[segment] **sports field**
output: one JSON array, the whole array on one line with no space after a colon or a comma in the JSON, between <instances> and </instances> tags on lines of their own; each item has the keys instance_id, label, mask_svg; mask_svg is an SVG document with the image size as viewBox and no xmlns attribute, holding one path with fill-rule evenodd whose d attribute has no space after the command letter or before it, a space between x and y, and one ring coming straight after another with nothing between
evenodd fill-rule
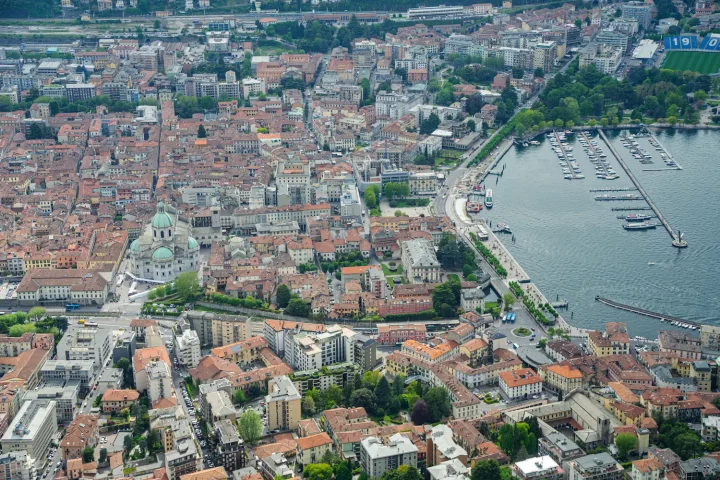
<instances>
[{"instance_id":1,"label":"sports field","mask_svg":"<svg viewBox=\"0 0 720 480\"><path fill-rule=\"evenodd\" d=\"M704 74L708 74L717 73L720 68L720 52L674 51L669 51L666 56L663 63L663 68L667 69L685 71L687 70Z\"/></svg>"}]
</instances>

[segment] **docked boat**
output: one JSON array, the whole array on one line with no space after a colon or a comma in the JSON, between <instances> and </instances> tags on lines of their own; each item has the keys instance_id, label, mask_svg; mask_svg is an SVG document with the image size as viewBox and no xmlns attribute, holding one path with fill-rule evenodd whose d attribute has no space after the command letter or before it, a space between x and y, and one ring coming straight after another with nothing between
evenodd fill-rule
<instances>
[{"instance_id":1,"label":"docked boat","mask_svg":"<svg viewBox=\"0 0 720 480\"><path fill-rule=\"evenodd\" d=\"M563 178L566 179L573 179L573 176L569 174L565 174Z\"/></svg>"},{"instance_id":2,"label":"docked boat","mask_svg":"<svg viewBox=\"0 0 720 480\"><path fill-rule=\"evenodd\" d=\"M643 230L652 229L656 228L656 225L645 221L646 222L636 223L627 223L623 225L623 228L627 230Z\"/></svg>"},{"instance_id":3,"label":"docked boat","mask_svg":"<svg viewBox=\"0 0 720 480\"><path fill-rule=\"evenodd\" d=\"M484 201L485 207L489 209L493 207L493 202L492 191L491 189L487 189L485 194L485 198Z\"/></svg>"},{"instance_id":4,"label":"docked boat","mask_svg":"<svg viewBox=\"0 0 720 480\"><path fill-rule=\"evenodd\" d=\"M540 142L535 140L533 140L529 142L531 145L540 145Z\"/></svg>"},{"instance_id":5,"label":"docked boat","mask_svg":"<svg viewBox=\"0 0 720 480\"><path fill-rule=\"evenodd\" d=\"M498 222L497 226L500 232L505 233L511 234L512 232L510 227L502 222Z\"/></svg>"},{"instance_id":6,"label":"docked boat","mask_svg":"<svg viewBox=\"0 0 720 480\"><path fill-rule=\"evenodd\" d=\"M642 214L630 214L626 216L625 215L625 220L629 222L644 221L650 220L652 218L650 215Z\"/></svg>"}]
</instances>

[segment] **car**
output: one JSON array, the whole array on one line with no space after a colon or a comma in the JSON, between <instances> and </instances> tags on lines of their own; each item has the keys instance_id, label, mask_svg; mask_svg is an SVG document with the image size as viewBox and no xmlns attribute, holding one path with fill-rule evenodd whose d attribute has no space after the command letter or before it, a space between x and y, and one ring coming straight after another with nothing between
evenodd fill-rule
<instances>
[{"instance_id":1,"label":"car","mask_svg":"<svg viewBox=\"0 0 720 480\"><path fill-rule=\"evenodd\" d=\"M691 427L692 429L693 425L692 423L688 423L687 425L690 429Z\"/></svg>"}]
</instances>

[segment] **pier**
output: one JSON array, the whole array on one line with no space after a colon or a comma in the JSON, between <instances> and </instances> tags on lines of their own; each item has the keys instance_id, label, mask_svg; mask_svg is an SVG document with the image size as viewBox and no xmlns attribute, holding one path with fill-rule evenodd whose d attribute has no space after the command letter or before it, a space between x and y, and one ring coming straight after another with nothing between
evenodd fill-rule
<instances>
[{"instance_id":1,"label":"pier","mask_svg":"<svg viewBox=\"0 0 720 480\"><path fill-rule=\"evenodd\" d=\"M645 171L655 171L678 170L682 170L682 166L679 165L675 159L670 153L648 129L645 127L639 132L648 134L650 144L658 149L665 154L667 159L671 160L676 166L672 167L658 169L654 169L642 170Z\"/></svg>"},{"instance_id":2,"label":"pier","mask_svg":"<svg viewBox=\"0 0 720 480\"><path fill-rule=\"evenodd\" d=\"M648 206L644 207L619 207L611 208L611 211L643 211L650 210L652 209Z\"/></svg>"},{"instance_id":3,"label":"pier","mask_svg":"<svg viewBox=\"0 0 720 480\"><path fill-rule=\"evenodd\" d=\"M568 308L569 306L569 302L566 300L558 300L560 301L551 302L550 305L554 308Z\"/></svg>"},{"instance_id":4,"label":"pier","mask_svg":"<svg viewBox=\"0 0 720 480\"><path fill-rule=\"evenodd\" d=\"M675 232L646 192L632 172L627 166L621 157L616 151L605 135L602 129L598 129L599 134L608 147L611 152L637 189L642 197L643 197L662 225L666 230L672 239L672 245L678 248L684 248L688 246L687 242L683 240L681 234Z\"/></svg>"},{"instance_id":5,"label":"pier","mask_svg":"<svg viewBox=\"0 0 720 480\"><path fill-rule=\"evenodd\" d=\"M596 301L617 309L661 320L663 322L667 322L671 323L675 322L689 325L693 327L699 328L700 324L699 323L668 315L666 315L650 311L613 301L605 298L598 295L595 297Z\"/></svg>"},{"instance_id":6,"label":"pier","mask_svg":"<svg viewBox=\"0 0 720 480\"><path fill-rule=\"evenodd\" d=\"M600 173L600 178L607 180L611 180L619 178L615 173L611 173L611 169L605 160L600 156L602 155L602 150L592 144L592 138L588 136L585 132L581 132L580 134L584 140L586 147L584 147L592 164L595 165L595 169Z\"/></svg>"},{"instance_id":7,"label":"pier","mask_svg":"<svg viewBox=\"0 0 720 480\"><path fill-rule=\"evenodd\" d=\"M615 218L620 219L624 219L628 216L626 215L619 215ZM648 215L649 218L658 218L654 215Z\"/></svg>"},{"instance_id":8,"label":"pier","mask_svg":"<svg viewBox=\"0 0 720 480\"><path fill-rule=\"evenodd\" d=\"M638 201L645 200L644 196L640 195L627 194L629 195L617 196L612 196L608 195L596 196L595 199L597 201Z\"/></svg>"},{"instance_id":9,"label":"pier","mask_svg":"<svg viewBox=\"0 0 720 480\"><path fill-rule=\"evenodd\" d=\"M565 140L561 139L560 135L555 131L553 131L554 138L557 143L558 148L561 150L561 160L567 163L567 169L569 173L564 174L566 179L569 174L571 179L579 179L586 178L580 173L579 168L577 173L573 167L573 163L577 164L576 159L568 157L565 148L562 144Z\"/></svg>"},{"instance_id":10,"label":"pier","mask_svg":"<svg viewBox=\"0 0 720 480\"><path fill-rule=\"evenodd\" d=\"M631 187L627 187L625 188L605 189L592 189L589 191L593 193L600 192L626 192L637 191L637 188Z\"/></svg>"}]
</instances>

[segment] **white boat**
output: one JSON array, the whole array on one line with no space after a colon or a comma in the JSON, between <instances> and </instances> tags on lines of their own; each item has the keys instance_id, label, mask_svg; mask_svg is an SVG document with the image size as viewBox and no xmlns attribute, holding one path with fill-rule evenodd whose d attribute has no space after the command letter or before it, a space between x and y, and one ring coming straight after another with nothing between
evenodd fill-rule
<instances>
[{"instance_id":1,"label":"white boat","mask_svg":"<svg viewBox=\"0 0 720 480\"><path fill-rule=\"evenodd\" d=\"M573 177L574 176L567 174L569 175L564 175L564 179L572 179Z\"/></svg>"},{"instance_id":2,"label":"white boat","mask_svg":"<svg viewBox=\"0 0 720 480\"><path fill-rule=\"evenodd\" d=\"M531 145L540 145L540 142L535 140L533 140L529 142Z\"/></svg>"}]
</instances>

